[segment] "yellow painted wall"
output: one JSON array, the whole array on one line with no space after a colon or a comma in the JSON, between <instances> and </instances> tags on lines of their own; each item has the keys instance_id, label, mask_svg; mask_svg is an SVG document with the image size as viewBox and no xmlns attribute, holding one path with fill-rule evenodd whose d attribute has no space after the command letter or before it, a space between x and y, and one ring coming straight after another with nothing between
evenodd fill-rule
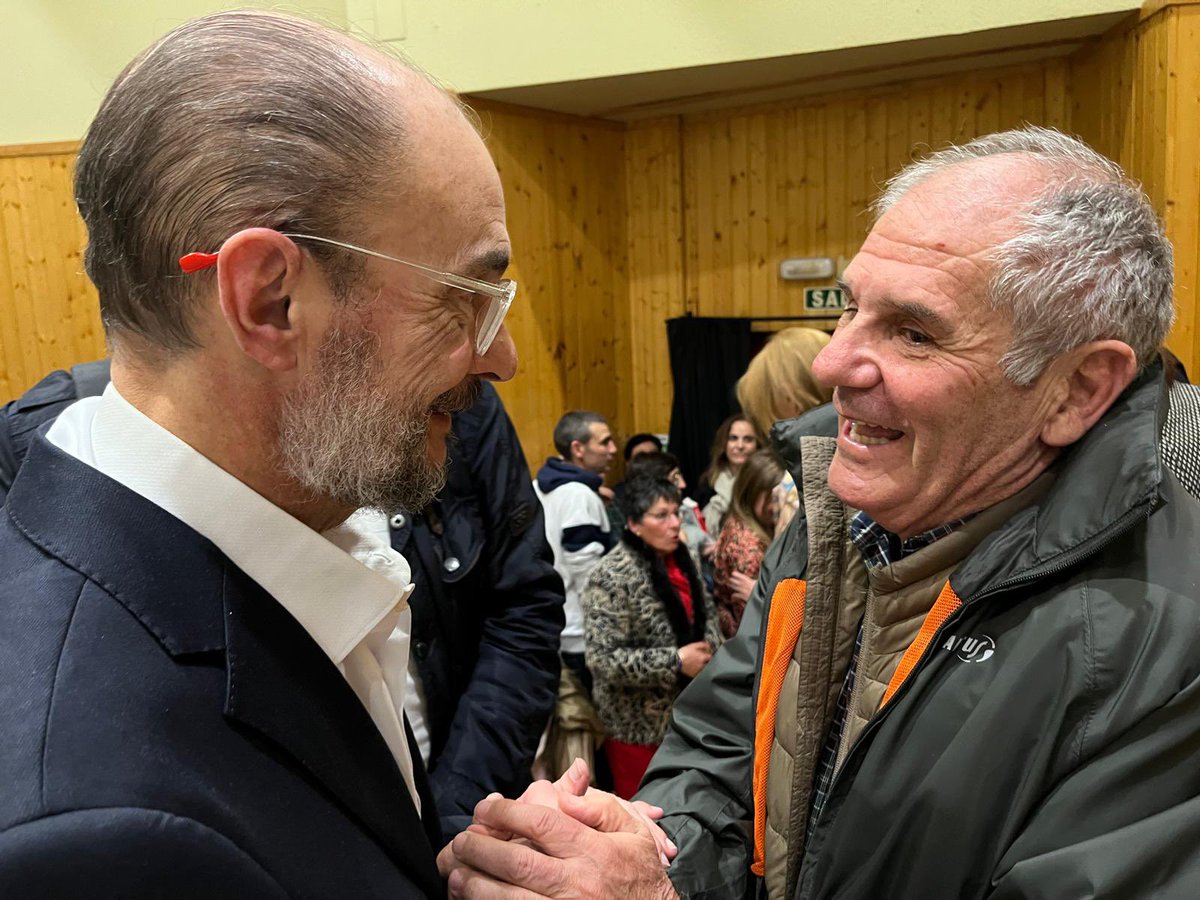
<instances>
[{"instance_id":1,"label":"yellow painted wall","mask_svg":"<svg viewBox=\"0 0 1200 900\"><path fill-rule=\"evenodd\" d=\"M259 6L302 12L386 38L456 90L467 92L815 52L957 34L1134 9L1137 0L927 0L919 5L885 0L847 0L835 8L790 0L755 0L750 4L719 0L612 0L603 4L579 0L186 0L0 0L4 52L0 56L0 145L80 139L108 84L136 53L177 24L197 15L235 6Z\"/></svg>"},{"instance_id":2,"label":"yellow painted wall","mask_svg":"<svg viewBox=\"0 0 1200 900\"><path fill-rule=\"evenodd\" d=\"M851 0L834 5L782 0L613 0L600 4L587 0L487 0L346 0L349 19L368 23L371 7L382 8L386 27L403 29L405 38L397 44L423 65L465 92L793 55L967 33L1002 27L1137 9L1137 0L925 0L921 4L890 0Z\"/></svg>"}]
</instances>

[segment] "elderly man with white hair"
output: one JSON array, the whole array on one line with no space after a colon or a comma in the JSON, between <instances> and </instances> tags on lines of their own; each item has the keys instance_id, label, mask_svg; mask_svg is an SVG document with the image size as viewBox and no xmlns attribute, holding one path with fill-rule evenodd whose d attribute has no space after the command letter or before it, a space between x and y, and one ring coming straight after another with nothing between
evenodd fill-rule
<instances>
[{"instance_id":1,"label":"elderly man with white hair","mask_svg":"<svg viewBox=\"0 0 1200 900\"><path fill-rule=\"evenodd\" d=\"M600 797L557 801L563 811L494 799L477 808L478 828L457 838L440 859L454 895L490 896L514 879L538 894L602 896L826 898L1194 897L1200 880L1200 572L1195 547L1200 508L1162 463L1160 431L1171 401L1158 351L1172 323L1172 253L1146 197L1109 161L1060 132L1028 127L944 150L903 170L883 193L877 222L843 277L848 307L813 373L834 389L837 435L823 436L810 415L776 427L775 437L802 493L802 512L769 552L740 631L677 702L670 730L637 796L666 810L661 824L679 850L666 868L649 833L605 834L577 821Z\"/></svg>"}]
</instances>

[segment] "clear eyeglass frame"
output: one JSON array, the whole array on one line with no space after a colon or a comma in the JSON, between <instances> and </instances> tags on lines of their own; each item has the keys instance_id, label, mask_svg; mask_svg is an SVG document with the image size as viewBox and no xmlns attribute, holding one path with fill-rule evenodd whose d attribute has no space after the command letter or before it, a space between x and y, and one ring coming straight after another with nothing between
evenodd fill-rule
<instances>
[{"instance_id":1,"label":"clear eyeglass frame","mask_svg":"<svg viewBox=\"0 0 1200 900\"><path fill-rule=\"evenodd\" d=\"M299 233L279 232L284 236L294 240L312 241L333 246L406 266L438 283L483 296L488 300L479 309L476 315L474 337L476 354L482 356L487 353L495 339L516 295L517 285L515 281L507 279L492 283L431 268L423 265L344 242L319 236Z\"/></svg>"}]
</instances>

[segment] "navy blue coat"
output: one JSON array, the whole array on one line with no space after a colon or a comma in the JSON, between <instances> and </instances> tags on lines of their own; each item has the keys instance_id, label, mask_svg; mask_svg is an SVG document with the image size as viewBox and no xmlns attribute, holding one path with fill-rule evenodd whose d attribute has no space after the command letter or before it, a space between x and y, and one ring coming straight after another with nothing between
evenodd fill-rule
<instances>
[{"instance_id":1,"label":"navy blue coat","mask_svg":"<svg viewBox=\"0 0 1200 900\"><path fill-rule=\"evenodd\" d=\"M405 512L392 517L392 545L410 562L415 589L409 601L413 611L413 652L426 696L431 745L430 778L448 838L465 826L476 803L493 790L514 797L527 786L538 741L554 707L560 671L558 644L564 621L564 591L546 540L543 515L514 429L494 388L486 383L473 406L454 415L446 485L429 508L415 515Z\"/></svg>"},{"instance_id":2,"label":"navy blue coat","mask_svg":"<svg viewBox=\"0 0 1200 900\"><path fill-rule=\"evenodd\" d=\"M0 896L16 898L413 897L443 895L433 849L440 839L436 810L419 766L417 776L425 817L419 817L388 747L342 675L295 620L210 543L171 515L39 438L34 441L0 518Z\"/></svg>"}]
</instances>

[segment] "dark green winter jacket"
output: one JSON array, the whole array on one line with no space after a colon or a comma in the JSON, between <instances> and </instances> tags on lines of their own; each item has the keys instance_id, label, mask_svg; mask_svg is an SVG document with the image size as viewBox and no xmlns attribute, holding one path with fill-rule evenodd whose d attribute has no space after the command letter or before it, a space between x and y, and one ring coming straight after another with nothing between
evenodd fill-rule
<instances>
[{"instance_id":1,"label":"dark green winter jacket","mask_svg":"<svg viewBox=\"0 0 1200 900\"><path fill-rule=\"evenodd\" d=\"M1200 506L1160 462L1160 434L1168 403L1161 368L1155 365L1131 385L1096 426L1056 462L1054 483L1042 500L1012 517L977 547L949 578L963 605L946 620L897 694L871 721L848 755L818 820L795 855L794 896L806 898L1197 898L1200 886ZM760 646L774 586L785 578L805 578L808 540L805 517L799 514L769 552L739 631L677 702L670 729L638 796L667 810L663 824L681 849L669 876L685 898L742 897L756 888L751 863L753 803L751 773ZM813 432L813 420L803 416L776 430L794 471L799 437ZM986 661L965 661L950 636L986 636L995 648ZM816 702L801 689L797 704Z\"/></svg>"}]
</instances>

